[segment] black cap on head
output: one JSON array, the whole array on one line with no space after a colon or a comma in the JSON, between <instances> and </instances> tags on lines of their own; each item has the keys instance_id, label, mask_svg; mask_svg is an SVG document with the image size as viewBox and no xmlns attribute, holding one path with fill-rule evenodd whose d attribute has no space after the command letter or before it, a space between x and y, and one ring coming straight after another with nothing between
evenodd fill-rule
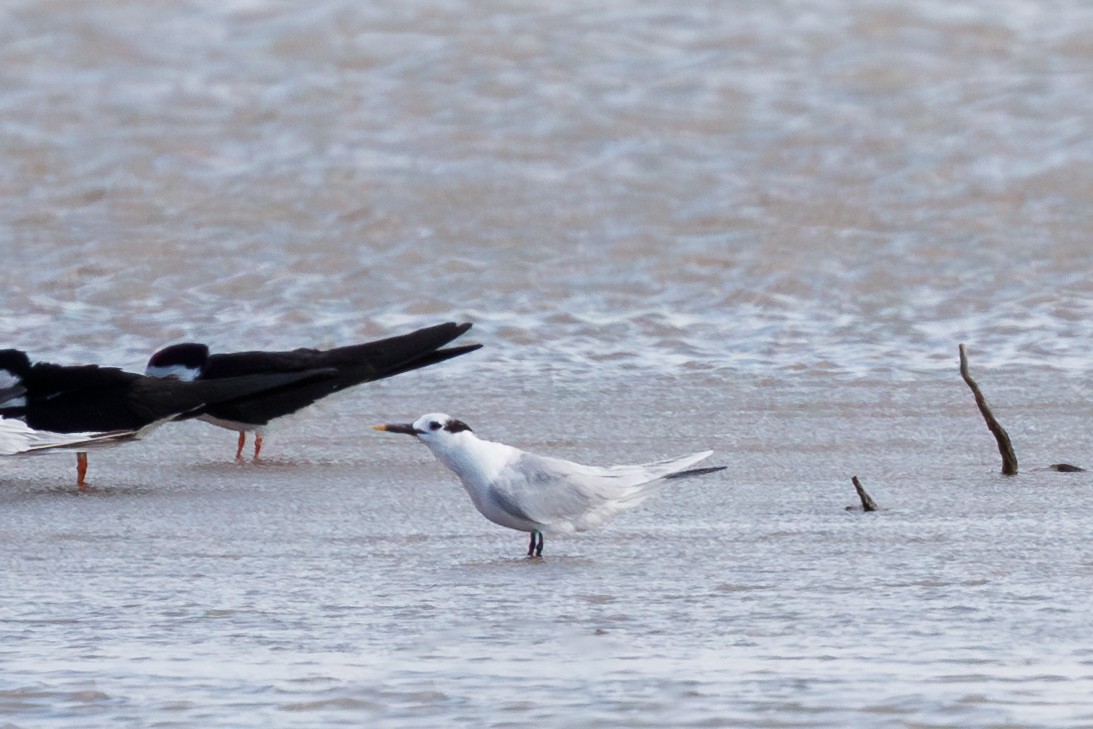
<instances>
[{"instance_id":1,"label":"black cap on head","mask_svg":"<svg viewBox=\"0 0 1093 729\"><path fill-rule=\"evenodd\" d=\"M450 418L444 425L444 430L453 433L464 431L474 431L467 424L462 421L455 418Z\"/></svg>"},{"instance_id":2,"label":"black cap on head","mask_svg":"<svg viewBox=\"0 0 1093 729\"><path fill-rule=\"evenodd\" d=\"M24 377L31 371L31 364L29 358L25 352L15 349L5 349L0 351L0 369L4 369L19 377Z\"/></svg>"},{"instance_id":3,"label":"black cap on head","mask_svg":"<svg viewBox=\"0 0 1093 729\"><path fill-rule=\"evenodd\" d=\"M166 347L153 354L148 363L148 367L161 367L182 366L192 369L198 369L203 367L209 356L209 349L207 345L199 343L181 343Z\"/></svg>"}]
</instances>

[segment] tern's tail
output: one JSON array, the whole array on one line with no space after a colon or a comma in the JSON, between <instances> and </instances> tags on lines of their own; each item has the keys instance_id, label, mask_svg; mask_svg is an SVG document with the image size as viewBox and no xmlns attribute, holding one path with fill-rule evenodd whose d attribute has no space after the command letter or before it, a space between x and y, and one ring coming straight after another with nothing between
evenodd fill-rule
<instances>
[{"instance_id":1,"label":"tern's tail","mask_svg":"<svg viewBox=\"0 0 1093 729\"><path fill-rule=\"evenodd\" d=\"M724 466L717 466L715 467L708 467L691 469L677 472L668 475L663 478L667 479L674 479L693 476L703 475L724 470L728 467Z\"/></svg>"},{"instance_id":2,"label":"tern's tail","mask_svg":"<svg viewBox=\"0 0 1093 729\"><path fill-rule=\"evenodd\" d=\"M650 494L665 486L669 480L712 473L724 469L724 466L691 468L696 464L712 455L712 449L688 455L639 466L619 466L607 469L607 474L618 474L620 482L630 481L616 493L615 497L621 504L634 505L641 502Z\"/></svg>"},{"instance_id":3,"label":"tern's tail","mask_svg":"<svg viewBox=\"0 0 1093 729\"><path fill-rule=\"evenodd\" d=\"M602 500L571 523L572 530L581 531L596 526L617 512L634 507L675 479L706 474L724 470L724 466L692 468L696 464L712 455L713 451L703 451L686 456L635 466L616 466L598 470L587 482L588 486Z\"/></svg>"}]
</instances>

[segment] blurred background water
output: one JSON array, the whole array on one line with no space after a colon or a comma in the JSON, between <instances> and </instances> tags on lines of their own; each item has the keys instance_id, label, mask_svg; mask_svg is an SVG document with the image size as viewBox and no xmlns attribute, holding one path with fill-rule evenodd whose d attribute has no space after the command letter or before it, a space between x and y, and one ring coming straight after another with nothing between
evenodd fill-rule
<instances>
[{"instance_id":1,"label":"blurred background water","mask_svg":"<svg viewBox=\"0 0 1093 729\"><path fill-rule=\"evenodd\" d=\"M1090 464L1093 220L1093 7L1083 2L645 2L185 2L7 1L0 10L0 341L52 362L97 362L139 370L158 345L193 338L222 349L330 346L376 338L445 320L473 320L480 353L344 395L298 416L273 438L265 464L232 464L232 435L193 423L91 458L94 493L74 494L68 457L6 460L0 478L0 716L11 726L525 725L566 726L1092 726L1090 632L1089 479L1034 470L1060 460ZM596 533L550 542L543 563L520 560L523 537L486 523L423 447L370 432L368 426L440 409L462 417L484 436L589 462L638 461L714 446L730 470L652 501ZM1001 480L994 448L955 369L959 341L1023 458L1018 479ZM887 511L849 516L851 473L859 473Z\"/></svg>"}]
</instances>

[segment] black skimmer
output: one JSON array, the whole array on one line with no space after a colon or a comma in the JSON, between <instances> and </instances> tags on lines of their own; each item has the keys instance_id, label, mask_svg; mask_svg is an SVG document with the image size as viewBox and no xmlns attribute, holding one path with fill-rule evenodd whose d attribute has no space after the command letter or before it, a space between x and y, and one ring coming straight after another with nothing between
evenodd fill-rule
<instances>
[{"instance_id":1,"label":"black skimmer","mask_svg":"<svg viewBox=\"0 0 1093 729\"><path fill-rule=\"evenodd\" d=\"M239 432L236 459L241 459L247 432L254 431L254 459L259 458L265 430L272 420L291 414L332 393L363 383L377 380L435 364L479 349L483 345L473 344L441 349L446 345L469 330L473 324L448 322L390 338L327 350L305 349L275 352L262 351L210 354L207 346L199 343L184 343L169 346L155 353L148 362L146 374L158 377L171 377L191 381L212 381L231 376L296 372L319 368L334 368L338 373L333 379L316 382L306 382L270 392L210 405L199 418L218 426Z\"/></svg>"},{"instance_id":2,"label":"black skimmer","mask_svg":"<svg viewBox=\"0 0 1093 729\"><path fill-rule=\"evenodd\" d=\"M210 405L306 383L332 380L337 374L337 370L316 368L296 372L260 374L197 382L166 380L95 365L64 366L48 363L32 363L25 352L13 349L0 350L0 418L21 420L31 431L52 434L47 440L59 440L66 434L91 442L140 438L165 422L200 416ZM86 451L77 451L78 486L85 485L87 461ZM18 426L4 425L9 433L18 432ZM22 436L8 436L14 438L31 438L25 431Z\"/></svg>"}]
</instances>

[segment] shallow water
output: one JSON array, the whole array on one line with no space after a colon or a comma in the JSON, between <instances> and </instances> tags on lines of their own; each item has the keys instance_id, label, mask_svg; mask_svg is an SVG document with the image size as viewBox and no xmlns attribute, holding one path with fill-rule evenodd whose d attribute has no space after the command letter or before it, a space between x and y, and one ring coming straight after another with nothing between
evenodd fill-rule
<instances>
[{"instance_id":1,"label":"shallow water","mask_svg":"<svg viewBox=\"0 0 1093 729\"><path fill-rule=\"evenodd\" d=\"M221 349L326 346L388 335L445 320L472 320L479 353L360 389L299 414L271 437L262 463L233 463L234 435L196 422L164 428L142 443L91 454L91 492L75 493L71 455L4 460L0 480L0 724L14 726L816 726L1093 726L1093 655L1089 648L1091 476L1037 470L1061 460L1090 466L1091 216L1093 10L1083 3L781 3L633 4L408 2L385 8L342 2L133 3L7 2L0 10L0 342L56 362L99 362L139 370L156 346L192 337ZM675 487L594 533L548 540L543 561L522 559L526 538L482 520L451 476L419 444L368 427L435 409L457 414L484 436L585 462L633 462L713 447L728 471ZM959 341L968 342L972 370L1014 438L1022 474L1001 478L996 451L955 368ZM849 513L856 473L884 509Z\"/></svg>"}]
</instances>

